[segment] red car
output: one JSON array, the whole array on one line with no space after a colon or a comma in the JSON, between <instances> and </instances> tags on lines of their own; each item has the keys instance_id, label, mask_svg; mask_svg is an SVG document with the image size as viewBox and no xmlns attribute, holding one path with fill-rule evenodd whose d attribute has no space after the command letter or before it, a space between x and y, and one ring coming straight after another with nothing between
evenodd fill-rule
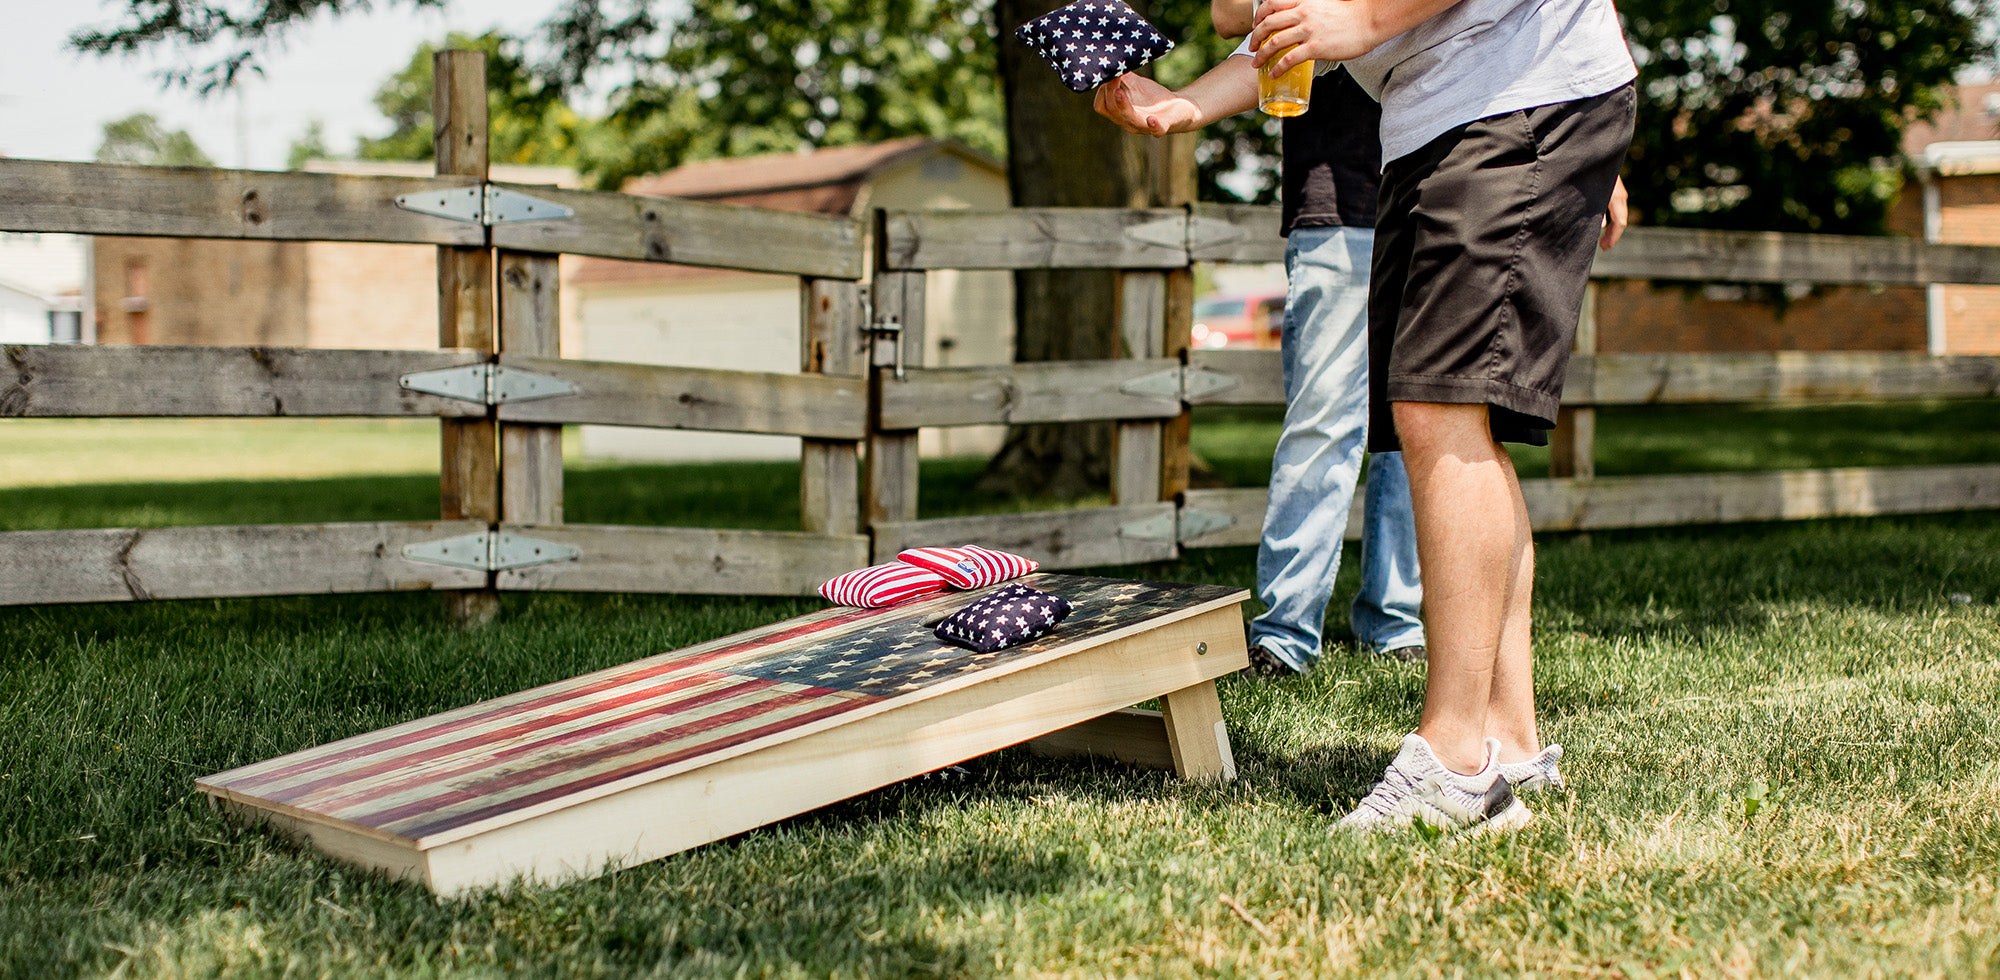
<instances>
[{"instance_id":1,"label":"red car","mask_svg":"<svg viewBox=\"0 0 2000 980\"><path fill-rule=\"evenodd\" d=\"M1213 294L1195 301L1191 343L1198 348L1276 348L1280 345L1285 299L1284 294Z\"/></svg>"}]
</instances>

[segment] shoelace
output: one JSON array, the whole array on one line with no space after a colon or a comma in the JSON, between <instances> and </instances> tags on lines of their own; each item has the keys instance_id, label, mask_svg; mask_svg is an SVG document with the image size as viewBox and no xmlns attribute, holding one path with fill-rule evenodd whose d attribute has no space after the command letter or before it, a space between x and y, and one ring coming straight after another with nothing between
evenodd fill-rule
<instances>
[{"instance_id":1,"label":"shoelace","mask_svg":"<svg viewBox=\"0 0 2000 980\"><path fill-rule=\"evenodd\" d=\"M1389 816L1393 814L1397 802L1405 798L1415 797L1418 793L1419 781L1396 765L1392 763L1385 771L1383 780L1375 786L1373 790L1357 804L1357 808L1365 807L1383 816Z\"/></svg>"}]
</instances>

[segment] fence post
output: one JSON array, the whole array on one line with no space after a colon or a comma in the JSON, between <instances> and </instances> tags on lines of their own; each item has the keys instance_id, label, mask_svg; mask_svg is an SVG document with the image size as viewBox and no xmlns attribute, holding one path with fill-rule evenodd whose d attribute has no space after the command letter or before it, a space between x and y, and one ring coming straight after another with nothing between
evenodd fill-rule
<instances>
[{"instance_id":1,"label":"fence post","mask_svg":"<svg viewBox=\"0 0 2000 980\"><path fill-rule=\"evenodd\" d=\"M1111 496L1113 504L1151 503L1162 499L1162 458L1165 424L1158 421L1119 421L1114 429ZM1128 271L1121 274L1119 300L1120 357L1148 358L1164 348L1169 286L1166 274L1152 271Z\"/></svg>"},{"instance_id":2,"label":"fence post","mask_svg":"<svg viewBox=\"0 0 2000 980\"><path fill-rule=\"evenodd\" d=\"M1149 143L1150 205L1157 207L1179 207L1186 211L1196 200L1196 134L1175 134ZM1162 323L1164 331L1155 350L1159 355L1186 361L1191 339L1194 278L1191 264L1166 271ZM1190 487L1193 458L1190 444L1191 410L1184 406L1181 415L1162 424L1160 433L1158 500L1177 500Z\"/></svg>"},{"instance_id":3,"label":"fence post","mask_svg":"<svg viewBox=\"0 0 2000 980\"><path fill-rule=\"evenodd\" d=\"M918 367L924 358L926 275L923 271L883 271L879 262L873 285L873 303L877 324L895 322L900 328L897 334L871 334L872 386L878 390L870 399L878 407L882 401L878 391L885 373L893 373L895 364ZM870 528L880 523L915 520L918 508L919 430L880 431L879 420L871 418L866 461L866 522ZM874 562L888 560L883 554L873 554Z\"/></svg>"},{"instance_id":4,"label":"fence post","mask_svg":"<svg viewBox=\"0 0 2000 980\"><path fill-rule=\"evenodd\" d=\"M560 288L558 256L503 251L499 253L498 319L500 352L539 357L557 357L560 353ZM505 523L551 525L563 522L562 426L500 423L500 520Z\"/></svg>"},{"instance_id":5,"label":"fence post","mask_svg":"<svg viewBox=\"0 0 2000 980\"><path fill-rule=\"evenodd\" d=\"M1556 478L1594 479L1594 453L1595 408L1587 407L1559 407L1556 429L1551 434L1549 465L1550 476ZM1572 352L1594 356L1597 351L1596 309L1599 284L1592 282L1587 285Z\"/></svg>"},{"instance_id":6,"label":"fence post","mask_svg":"<svg viewBox=\"0 0 2000 980\"><path fill-rule=\"evenodd\" d=\"M808 278L801 280L802 373L861 378L867 373L868 355L860 284L853 282ZM859 459L860 442L810 439L802 439L800 493L802 530L824 534L856 534L860 520Z\"/></svg>"},{"instance_id":7,"label":"fence post","mask_svg":"<svg viewBox=\"0 0 2000 980\"><path fill-rule=\"evenodd\" d=\"M484 54L472 51L440 51L434 57L433 101L436 175L468 178L484 184L488 176L488 117ZM494 524L500 520L498 437L494 414L490 408L485 418L441 421L441 517L446 520L475 520ZM438 259L440 346L498 352L494 315L493 254L489 244L476 247L439 246ZM452 613L463 625L487 621L498 610L491 572L486 590L450 593Z\"/></svg>"}]
</instances>

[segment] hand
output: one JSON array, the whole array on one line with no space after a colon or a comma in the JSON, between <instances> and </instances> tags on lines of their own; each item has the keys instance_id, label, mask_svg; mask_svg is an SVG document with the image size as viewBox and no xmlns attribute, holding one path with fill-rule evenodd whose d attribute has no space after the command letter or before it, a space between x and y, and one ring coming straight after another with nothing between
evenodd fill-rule
<instances>
[{"instance_id":1,"label":"hand","mask_svg":"<svg viewBox=\"0 0 2000 980\"><path fill-rule=\"evenodd\" d=\"M1274 76L1307 60L1344 61L1366 54L1386 38L1376 36L1369 6L1355 0L1262 0L1256 10L1253 29L1250 35L1254 64Z\"/></svg>"},{"instance_id":2,"label":"hand","mask_svg":"<svg viewBox=\"0 0 2000 980\"><path fill-rule=\"evenodd\" d=\"M1107 81L1098 88L1093 99L1093 109L1130 133L1157 136L1200 129L1202 123L1200 111L1194 102L1148 78L1127 73Z\"/></svg>"},{"instance_id":3,"label":"hand","mask_svg":"<svg viewBox=\"0 0 2000 980\"><path fill-rule=\"evenodd\" d=\"M1616 244L1628 226L1629 215L1627 193L1620 176L1615 183L1603 225L1600 241L1600 249L1608 250Z\"/></svg>"}]
</instances>

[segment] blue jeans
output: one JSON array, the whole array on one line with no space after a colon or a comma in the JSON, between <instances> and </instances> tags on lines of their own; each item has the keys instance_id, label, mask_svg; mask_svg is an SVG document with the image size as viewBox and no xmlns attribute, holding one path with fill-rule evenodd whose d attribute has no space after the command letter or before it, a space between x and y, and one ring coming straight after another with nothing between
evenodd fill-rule
<instances>
[{"instance_id":1,"label":"blue jeans","mask_svg":"<svg viewBox=\"0 0 2000 980\"><path fill-rule=\"evenodd\" d=\"M1250 624L1250 640L1295 668L1309 671L1321 657L1324 614L1332 595L1345 532L1364 453L1368 412L1366 319L1372 228L1294 228L1285 250L1289 287L1281 343L1286 412L1273 463L1270 494L1257 560L1257 593L1267 609ZM1350 616L1357 639L1380 650L1423 644L1421 590L1409 489L1400 453L1383 453L1370 457L1362 543L1362 582Z\"/></svg>"}]
</instances>

